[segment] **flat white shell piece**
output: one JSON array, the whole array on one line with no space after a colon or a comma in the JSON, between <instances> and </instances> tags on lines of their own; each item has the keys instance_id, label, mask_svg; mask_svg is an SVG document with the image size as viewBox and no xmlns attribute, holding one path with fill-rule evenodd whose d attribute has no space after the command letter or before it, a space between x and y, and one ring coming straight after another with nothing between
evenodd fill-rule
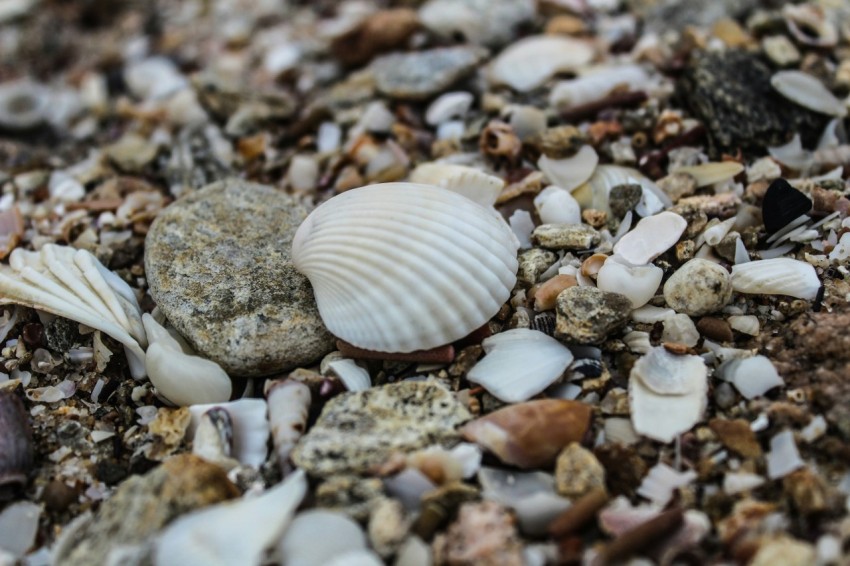
<instances>
[{"instance_id":1,"label":"flat white shell piece","mask_svg":"<svg viewBox=\"0 0 850 566\"><path fill-rule=\"evenodd\" d=\"M510 228L495 212L465 197L438 187L408 183L386 183L347 191L329 200L313 211L299 228L293 241L292 256L295 267L311 280L322 320L331 333L359 347L382 352L408 352L437 347L462 338L488 321L508 299L516 280L518 244Z\"/></svg>"},{"instance_id":2,"label":"flat white shell piece","mask_svg":"<svg viewBox=\"0 0 850 566\"><path fill-rule=\"evenodd\" d=\"M516 328L495 335L484 340L482 344L486 355L469 372L467 377L469 381L480 384L493 395L503 401L509 403L525 401L542 391L560 377L573 360L573 355L569 349L557 340L540 331L522 328Z\"/></svg>"}]
</instances>

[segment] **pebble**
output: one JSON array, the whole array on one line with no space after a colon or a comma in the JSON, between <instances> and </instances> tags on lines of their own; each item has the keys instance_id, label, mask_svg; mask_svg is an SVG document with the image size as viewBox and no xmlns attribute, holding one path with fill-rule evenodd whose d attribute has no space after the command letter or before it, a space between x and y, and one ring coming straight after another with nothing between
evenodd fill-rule
<instances>
[{"instance_id":1,"label":"pebble","mask_svg":"<svg viewBox=\"0 0 850 566\"><path fill-rule=\"evenodd\" d=\"M579 497L595 489L605 489L605 469L593 453L580 445L579 443L572 442L560 453L556 462L555 475L556 489L559 494L569 497Z\"/></svg>"},{"instance_id":2,"label":"pebble","mask_svg":"<svg viewBox=\"0 0 850 566\"><path fill-rule=\"evenodd\" d=\"M590 226L579 224L572 225L564 224L544 224L534 229L532 237L540 246L550 249L575 251L586 250L598 244L601 239L599 232Z\"/></svg>"},{"instance_id":3,"label":"pebble","mask_svg":"<svg viewBox=\"0 0 850 566\"><path fill-rule=\"evenodd\" d=\"M768 58L779 67L785 67L793 65L799 61L801 56L799 51L792 41L784 35L774 35L764 37L761 42L762 48Z\"/></svg>"},{"instance_id":4,"label":"pebble","mask_svg":"<svg viewBox=\"0 0 850 566\"><path fill-rule=\"evenodd\" d=\"M537 248L533 248L520 254L518 258L519 267L518 268L517 278L519 282L530 286L537 283L541 274L547 270L557 259L557 255L550 251Z\"/></svg>"},{"instance_id":5,"label":"pebble","mask_svg":"<svg viewBox=\"0 0 850 566\"><path fill-rule=\"evenodd\" d=\"M365 478L353 475L335 475L317 486L315 494L316 503L318 507L339 511L358 521L365 521L370 515L373 509L385 496L383 483L378 478Z\"/></svg>"},{"instance_id":6,"label":"pebble","mask_svg":"<svg viewBox=\"0 0 850 566\"><path fill-rule=\"evenodd\" d=\"M698 316L718 311L728 304L732 295L732 286L729 273L721 266L705 259L692 259L684 264L668 279L663 288L664 297L668 306L680 313Z\"/></svg>"},{"instance_id":7,"label":"pebble","mask_svg":"<svg viewBox=\"0 0 850 566\"><path fill-rule=\"evenodd\" d=\"M626 183L612 187L609 196L609 206L614 217L620 219L624 217L626 213L634 208L640 201L643 195L642 189L640 185L635 183Z\"/></svg>"},{"instance_id":8,"label":"pebble","mask_svg":"<svg viewBox=\"0 0 850 566\"><path fill-rule=\"evenodd\" d=\"M697 188L697 179L690 174L682 172L677 172L668 175L656 181L657 186L663 190L670 198L674 203L684 197L693 195Z\"/></svg>"},{"instance_id":9,"label":"pebble","mask_svg":"<svg viewBox=\"0 0 850 566\"><path fill-rule=\"evenodd\" d=\"M366 18L358 25L332 40L330 48L334 56L344 64L355 66L367 63L376 55L404 47L410 37L420 26L416 13L408 8L398 8L379 11Z\"/></svg>"},{"instance_id":10,"label":"pebble","mask_svg":"<svg viewBox=\"0 0 850 566\"><path fill-rule=\"evenodd\" d=\"M732 342L734 338L731 325L725 320L713 317L703 317L697 322L696 327L700 334L716 342Z\"/></svg>"},{"instance_id":11,"label":"pebble","mask_svg":"<svg viewBox=\"0 0 850 566\"><path fill-rule=\"evenodd\" d=\"M210 185L171 205L160 214L152 226L146 240L145 263L151 294L159 307L173 325L200 354L220 364L228 373L247 376L263 375L311 363L334 349L333 339L321 321L309 281L292 267L290 249L294 232L309 211L293 198L266 186L230 179Z\"/></svg>"},{"instance_id":12,"label":"pebble","mask_svg":"<svg viewBox=\"0 0 850 566\"><path fill-rule=\"evenodd\" d=\"M117 551L122 547L135 545L145 541L177 517L195 510L239 496L239 490L227 479L226 472L219 467L193 455L183 454L175 456L143 476L133 476L121 483L113 495L103 503L90 520L73 533L73 541L59 546L59 554L54 557L55 563L71 566L77 565L104 564L112 551Z\"/></svg>"},{"instance_id":13,"label":"pebble","mask_svg":"<svg viewBox=\"0 0 850 566\"><path fill-rule=\"evenodd\" d=\"M481 49L470 47L449 47L409 53L396 53L380 57L373 62L371 67L373 71L377 89L382 93L392 98L407 100L423 100L443 92L464 78L473 74L482 56Z\"/></svg>"},{"instance_id":14,"label":"pebble","mask_svg":"<svg viewBox=\"0 0 850 566\"><path fill-rule=\"evenodd\" d=\"M386 558L396 553L408 535L409 525L402 503L396 499L384 498L377 502L369 518L367 529L370 546L381 556Z\"/></svg>"},{"instance_id":15,"label":"pebble","mask_svg":"<svg viewBox=\"0 0 850 566\"><path fill-rule=\"evenodd\" d=\"M506 508L494 502L486 501L465 503L461 507L456 521L451 524L444 537L438 537L434 544L436 557L442 556L446 564L461 565L482 564L508 566L521 566L526 563L523 556L522 547L513 516Z\"/></svg>"},{"instance_id":16,"label":"pebble","mask_svg":"<svg viewBox=\"0 0 850 566\"><path fill-rule=\"evenodd\" d=\"M503 45L512 39L517 28L533 20L535 16L534 4L525 0L429 0L419 9L419 16L425 26L441 37L454 41L461 37L468 42L489 47L497 47Z\"/></svg>"},{"instance_id":17,"label":"pebble","mask_svg":"<svg viewBox=\"0 0 850 566\"><path fill-rule=\"evenodd\" d=\"M292 459L295 464L314 476L327 476L340 473L364 473L385 462L395 453L407 453L432 444L450 445L460 438L455 427L472 418L467 409L446 389L436 384L427 382L406 381L358 392L339 395L327 403L316 423L301 439L292 454Z\"/></svg>"},{"instance_id":18,"label":"pebble","mask_svg":"<svg viewBox=\"0 0 850 566\"><path fill-rule=\"evenodd\" d=\"M583 344L591 344L603 342L609 335L624 326L628 320L632 307L631 299L619 293L605 292L593 287L570 287L558 295L556 309L556 336L567 341Z\"/></svg>"},{"instance_id":19,"label":"pebble","mask_svg":"<svg viewBox=\"0 0 850 566\"><path fill-rule=\"evenodd\" d=\"M793 504L793 509L805 517L815 516L830 512L835 512L841 510L843 497L835 488L831 486L825 478L809 467L805 467L784 477L782 483L785 494Z\"/></svg>"},{"instance_id":20,"label":"pebble","mask_svg":"<svg viewBox=\"0 0 850 566\"><path fill-rule=\"evenodd\" d=\"M772 566L779 564L786 566L808 566L815 563L816 553L815 549L811 544L797 540L786 535L776 535L762 542L755 555L749 563L749 566Z\"/></svg>"}]
</instances>

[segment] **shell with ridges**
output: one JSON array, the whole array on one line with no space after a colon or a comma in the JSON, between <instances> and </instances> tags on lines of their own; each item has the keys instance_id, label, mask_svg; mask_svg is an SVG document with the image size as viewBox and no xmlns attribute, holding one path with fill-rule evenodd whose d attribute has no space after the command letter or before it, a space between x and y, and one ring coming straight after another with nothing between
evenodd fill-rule
<instances>
[{"instance_id":1,"label":"shell with ridges","mask_svg":"<svg viewBox=\"0 0 850 566\"><path fill-rule=\"evenodd\" d=\"M331 199L314 210L299 228L293 242L292 255L294 266L311 280L322 320L332 333L358 347L382 352L409 352L444 345L465 336L488 321L508 299L516 280L517 263L517 244L510 229L496 213L458 194L433 186L408 183L387 183L348 191Z\"/></svg>"}]
</instances>

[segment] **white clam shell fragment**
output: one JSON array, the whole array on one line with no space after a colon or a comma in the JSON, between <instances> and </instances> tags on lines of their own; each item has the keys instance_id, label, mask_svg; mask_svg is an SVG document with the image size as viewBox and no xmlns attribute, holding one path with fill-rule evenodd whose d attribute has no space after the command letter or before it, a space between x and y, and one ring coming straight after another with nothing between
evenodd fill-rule
<instances>
[{"instance_id":1,"label":"white clam shell fragment","mask_svg":"<svg viewBox=\"0 0 850 566\"><path fill-rule=\"evenodd\" d=\"M760 332L760 323L757 317L753 315L733 315L728 318L727 321L732 329L747 335L758 336Z\"/></svg>"},{"instance_id":2,"label":"white clam shell fragment","mask_svg":"<svg viewBox=\"0 0 850 566\"><path fill-rule=\"evenodd\" d=\"M410 176L411 183L439 186L464 196L484 206L493 206L505 184L502 179L469 166L437 162L421 164L414 169Z\"/></svg>"},{"instance_id":3,"label":"white clam shell fragment","mask_svg":"<svg viewBox=\"0 0 850 566\"><path fill-rule=\"evenodd\" d=\"M558 72L575 70L589 63L594 58L594 50L590 43L571 38L551 35L538 35L522 39L512 44L500 53L493 62L490 73L492 81L498 84L505 84L520 92L526 92L538 87Z\"/></svg>"},{"instance_id":4,"label":"white clam shell fragment","mask_svg":"<svg viewBox=\"0 0 850 566\"><path fill-rule=\"evenodd\" d=\"M482 344L486 355L469 371L467 379L471 382L480 384L489 392L500 400L510 403L525 401L542 391L560 377L573 360L573 355L569 349L557 340L540 331L523 328L516 328L492 336L484 340Z\"/></svg>"},{"instance_id":5,"label":"white clam shell fragment","mask_svg":"<svg viewBox=\"0 0 850 566\"><path fill-rule=\"evenodd\" d=\"M299 470L291 475L284 481L257 497L247 497L213 506L180 517L168 526L157 538L154 551L154 564L161 566L176 564L187 566L207 566L262 563L266 552L274 545L284 532L307 490L307 480L303 471Z\"/></svg>"},{"instance_id":6,"label":"white clam shell fragment","mask_svg":"<svg viewBox=\"0 0 850 566\"><path fill-rule=\"evenodd\" d=\"M240 399L232 402L195 405L189 407L191 418L188 437L193 438L204 414L212 408L221 408L228 412L232 425L232 456L241 463L258 469L265 461L268 455L268 449L267 445L270 432L266 401L261 399Z\"/></svg>"},{"instance_id":7,"label":"white clam shell fragment","mask_svg":"<svg viewBox=\"0 0 850 566\"><path fill-rule=\"evenodd\" d=\"M586 203L588 207L605 211L610 213L609 200L610 191L616 186L624 184L639 184L642 189L642 198L635 207L635 212L644 217L656 214L673 203L660 187L637 170L632 168L615 165L598 165L588 181L591 191L591 203Z\"/></svg>"},{"instance_id":8,"label":"white clam shell fragment","mask_svg":"<svg viewBox=\"0 0 850 566\"><path fill-rule=\"evenodd\" d=\"M597 153L591 145L583 145L576 154L568 158L556 159L543 155L538 159L538 167L552 183L568 191L573 191L591 178L600 160Z\"/></svg>"},{"instance_id":9,"label":"white clam shell fragment","mask_svg":"<svg viewBox=\"0 0 850 566\"><path fill-rule=\"evenodd\" d=\"M454 118L463 117L472 105L474 98L471 93L463 91L456 91L443 94L433 101L429 106L426 112L425 118L427 123L432 126L436 126Z\"/></svg>"},{"instance_id":10,"label":"white clam shell fragment","mask_svg":"<svg viewBox=\"0 0 850 566\"><path fill-rule=\"evenodd\" d=\"M632 308L638 308L644 306L656 293L663 277L663 269L651 264L639 266L633 266L618 260L617 256L613 256L604 262L597 275L597 287L603 291L619 293L628 297L632 303Z\"/></svg>"},{"instance_id":11,"label":"white clam shell fragment","mask_svg":"<svg viewBox=\"0 0 850 566\"><path fill-rule=\"evenodd\" d=\"M673 355L662 347L655 347L636 362L630 374L629 385L629 395L632 425L639 434L666 443L675 439L678 435L691 429L701 418L707 402L707 369L701 357L690 355Z\"/></svg>"},{"instance_id":12,"label":"white clam shell fragment","mask_svg":"<svg viewBox=\"0 0 850 566\"><path fill-rule=\"evenodd\" d=\"M815 299L821 284L814 267L806 262L789 258L774 258L733 265L732 269L731 280L734 291L749 294L767 294L786 295L807 300Z\"/></svg>"},{"instance_id":13,"label":"white clam shell fragment","mask_svg":"<svg viewBox=\"0 0 850 566\"><path fill-rule=\"evenodd\" d=\"M149 314L145 313L142 318L150 343L145 355L145 367L149 378L159 394L175 405L184 406L198 404L224 402L230 399L232 391L232 383L227 373L216 362L195 355L179 342Z\"/></svg>"},{"instance_id":14,"label":"white clam shell fragment","mask_svg":"<svg viewBox=\"0 0 850 566\"><path fill-rule=\"evenodd\" d=\"M667 211L644 218L629 232L614 245L613 252L634 265L645 265L676 244L687 226L687 221L681 216L672 212Z\"/></svg>"},{"instance_id":15,"label":"white clam shell fragment","mask_svg":"<svg viewBox=\"0 0 850 566\"><path fill-rule=\"evenodd\" d=\"M831 93L820 80L807 73L789 70L775 73L771 78L771 85L786 98L808 109L821 113L839 117L847 116L847 106Z\"/></svg>"},{"instance_id":16,"label":"white clam shell fragment","mask_svg":"<svg viewBox=\"0 0 850 566\"><path fill-rule=\"evenodd\" d=\"M340 359L329 362L328 365L345 386L348 391L364 391L368 389L372 386L371 379L368 371L359 365L352 359Z\"/></svg>"},{"instance_id":17,"label":"white clam shell fragment","mask_svg":"<svg viewBox=\"0 0 850 566\"><path fill-rule=\"evenodd\" d=\"M407 183L386 183L343 192L315 209L300 226L293 240L292 256L295 267L310 279L322 319L331 333L355 346L381 352L408 352L437 347L462 338L488 321L508 299L516 280L518 245L510 228L496 213L458 194L437 187Z\"/></svg>"},{"instance_id":18,"label":"white clam shell fragment","mask_svg":"<svg viewBox=\"0 0 850 566\"><path fill-rule=\"evenodd\" d=\"M618 87L626 86L632 89L643 89L650 86L649 76L643 68L637 65L618 65L616 66L608 66L593 70L574 79L558 82L552 89L549 99L550 106L560 109L582 105L602 99Z\"/></svg>"},{"instance_id":19,"label":"white clam shell fragment","mask_svg":"<svg viewBox=\"0 0 850 566\"><path fill-rule=\"evenodd\" d=\"M720 378L732 383L745 398L750 399L763 395L772 388L784 385L784 381L779 375L772 362L766 356L759 355L748 358L739 358L726 361L718 368L717 374Z\"/></svg>"},{"instance_id":20,"label":"white clam shell fragment","mask_svg":"<svg viewBox=\"0 0 850 566\"><path fill-rule=\"evenodd\" d=\"M569 191L557 186L549 186L542 191L534 198L533 202L536 210L543 224L581 224L581 209L579 204Z\"/></svg>"},{"instance_id":21,"label":"white clam shell fragment","mask_svg":"<svg viewBox=\"0 0 850 566\"><path fill-rule=\"evenodd\" d=\"M724 161L720 162L710 162L697 165L681 167L671 173L683 173L691 175L696 181L698 187L706 186L728 180L733 178L744 170L744 165L735 161Z\"/></svg>"},{"instance_id":22,"label":"white clam shell fragment","mask_svg":"<svg viewBox=\"0 0 850 566\"><path fill-rule=\"evenodd\" d=\"M133 378L140 379L145 376L145 350L147 339L141 318L141 310L132 289L116 275L105 267L88 251L48 244L37 251L14 250L9 258L9 266L0 266L0 304L19 304L73 320L102 331L123 344Z\"/></svg>"}]
</instances>

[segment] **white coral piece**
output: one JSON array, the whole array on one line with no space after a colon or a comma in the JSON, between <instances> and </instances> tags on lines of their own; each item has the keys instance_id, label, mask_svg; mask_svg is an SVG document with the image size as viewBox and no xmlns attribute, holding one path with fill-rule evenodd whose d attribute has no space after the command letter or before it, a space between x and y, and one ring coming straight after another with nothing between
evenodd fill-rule
<instances>
[{"instance_id":1,"label":"white coral piece","mask_svg":"<svg viewBox=\"0 0 850 566\"><path fill-rule=\"evenodd\" d=\"M73 320L104 332L124 345L131 373L136 380L145 377L144 349L147 345L146 333L141 320L141 310L132 289L116 275L105 267L88 251L48 244L39 251L14 250L10 256L9 266L0 266L0 304L19 304Z\"/></svg>"}]
</instances>

